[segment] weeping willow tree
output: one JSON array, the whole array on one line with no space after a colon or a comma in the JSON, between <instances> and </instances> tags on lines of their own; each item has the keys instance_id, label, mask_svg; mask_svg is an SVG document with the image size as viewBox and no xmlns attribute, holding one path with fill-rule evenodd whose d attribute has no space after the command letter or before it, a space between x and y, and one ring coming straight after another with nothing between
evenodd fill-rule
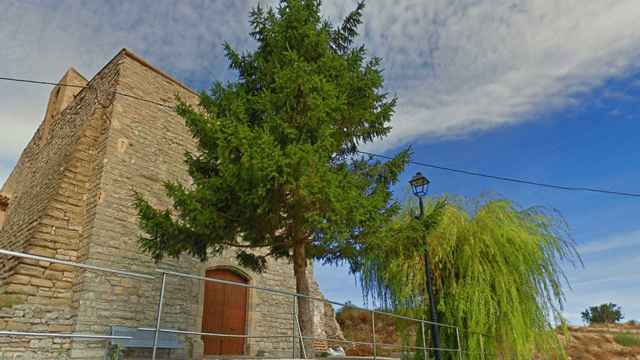
<instances>
[{"instance_id":1,"label":"weeping willow tree","mask_svg":"<svg viewBox=\"0 0 640 360\"><path fill-rule=\"evenodd\" d=\"M565 222L557 212L538 207L521 209L507 199L487 199L475 200L442 198L426 202L426 216L416 221L407 207L391 224L369 241L362 251L364 255L358 271L366 296L378 299L386 306L396 311L421 317L428 313L424 276L423 253L428 238L439 322L459 326L461 331L461 346L468 352L466 358L480 358L480 349L499 357L513 359L532 359L535 354L552 358L565 357L554 330L554 323L564 323L561 314L564 301L563 287L568 284L561 265L566 262L574 266L581 262ZM455 332L442 331L442 347L456 347Z\"/></svg>"}]
</instances>

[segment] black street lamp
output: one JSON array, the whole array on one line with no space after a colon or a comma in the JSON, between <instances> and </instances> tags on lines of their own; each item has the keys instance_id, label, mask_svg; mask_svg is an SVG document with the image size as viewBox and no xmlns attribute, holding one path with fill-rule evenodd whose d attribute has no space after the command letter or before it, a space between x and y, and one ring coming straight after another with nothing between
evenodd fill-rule
<instances>
[{"instance_id":1,"label":"black street lamp","mask_svg":"<svg viewBox=\"0 0 640 360\"><path fill-rule=\"evenodd\" d=\"M435 360L440 360L440 339L437 325L438 321L435 300L433 295L432 284L433 280L429 263L428 245L428 241L425 241L424 265L425 271L425 280L430 304L432 337L433 339ZM424 215L423 197L427 195L429 185L430 181L419 172L409 181L413 193L418 199L420 212L416 219L421 219Z\"/></svg>"}]
</instances>

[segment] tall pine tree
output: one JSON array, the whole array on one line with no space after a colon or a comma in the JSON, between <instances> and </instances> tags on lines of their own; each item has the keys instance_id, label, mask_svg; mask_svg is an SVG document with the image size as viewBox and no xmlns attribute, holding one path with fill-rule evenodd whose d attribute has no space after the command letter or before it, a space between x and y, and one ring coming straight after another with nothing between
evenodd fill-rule
<instances>
[{"instance_id":1,"label":"tall pine tree","mask_svg":"<svg viewBox=\"0 0 640 360\"><path fill-rule=\"evenodd\" d=\"M313 259L329 263L349 260L369 233L378 231L399 209L391 197L390 186L397 181L409 158L408 149L384 164L361 156L357 151L359 145L384 137L387 133L397 100L384 93L379 58L368 58L365 46L354 47L365 3L359 3L338 28L321 18L319 0L283 0L276 9L256 7L250 14L251 35L257 42L257 50L241 54L225 43L226 55L231 69L238 72L238 81L224 84L216 81L209 92L201 92L199 108L180 101L176 108L197 141L197 152L186 154L186 161L193 183L189 185L172 182L166 184L166 193L173 203L172 209L155 209L139 194L136 201L141 227L147 233L140 238L141 246L157 260L186 253L204 260L229 248L236 248L239 265L263 272L269 257L290 259L293 263L297 292L309 295L308 263ZM311 336L313 327L309 300L300 299L299 310L303 333Z\"/></svg>"}]
</instances>

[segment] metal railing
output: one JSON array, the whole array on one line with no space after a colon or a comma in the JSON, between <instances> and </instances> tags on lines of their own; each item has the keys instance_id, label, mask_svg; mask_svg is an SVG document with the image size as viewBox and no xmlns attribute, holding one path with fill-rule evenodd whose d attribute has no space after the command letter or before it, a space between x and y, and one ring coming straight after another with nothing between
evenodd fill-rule
<instances>
[{"instance_id":1,"label":"metal railing","mask_svg":"<svg viewBox=\"0 0 640 360\"><path fill-rule=\"evenodd\" d=\"M425 360L429 359L429 353L436 350L446 353L455 353L462 360L465 353L470 353L463 350L461 344L459 327L446 324L438 323L374 309L369 309L312 296L288 291L183 273L164 269L157 269L158 276L108 268L0 249L0 255L23 258L66 265L90 271L101 272L145 280L161 280L160 291L155 320L155 327L138 327L139 331L154 332L152 352L152 360L156 359L160 332L188 336L205 336L225 338L262 339L291 339L292 358L296 358L296 347L300 348L299 352L302 358L306 359L308 354L307 348L310 341L320 341L328 343L348 344L352 346L361 345L371 348L372 359L380 358L378 351L385 348L400 349L404 352L409 351L423 352ZM292 333L287 335L246 335L215 333L176 329L162 327L163 314L168 276L241 287L258 291L291 298L292 309L290 313L281 313L291 315L291 327ZM303 335L298 315L298 305L299 299L344 307L349 307L354 310L369 313L371 322L371 341L366 341ZM378 341L376 329L376 317L392 317L398 321L408 321L412 322L421 329L422 341L422 346L415 346L383 343ZM132 336L114 336L98 334L0 331L0 336L25 337L52 337L94 340L131 340ZM448 348L444 347L438 348L427 346L428 333L425 329L426 325L434 325L448 329L453 332L455 339L455 347ZM482 349L481 359L485 359L484 349Z\"/></svg>"},{"instance_id":2,"label":"metal railing","mask_svg":"<svg viewBox=\"0 0 640 360\"><path fill-rule=\"evenodd\" d=\"M427 351L438 350L442 352L461 352L461 347L459 341L459 331L458 327L446 324L437 323L392 313L371 309L367 309L308 295L282 290L218 279L188 274L162 269L156 270L162 274L162 283L160 297L158 305L155 328L138 328L143 331L155 331L154 342L156 344L159 333L165 332L189 335L220 337L245 338L292 338L292 351L295 352L297 338L300 343L300 349L303 358L307 359L307 352L304 340L312 340L359 345L366 345L371 346L374 360L377 356L377 348L389 347L424 351L426 356ZM167 276L172 276L241 287L283 296L291 297L293 305L292 317L294 334L290 335L279 335L257 336L216 333L211 333L161 328L162 310L164 303L164 295ZM372 326L371 331L371 342L334 338L329 338L313 336L303 336L300 325L297 310L297 303L300 298L343 307L348 306L354 309L370 313ZM402 320L412 321L421 324L423 346L412 346L382 343L376 341L376 335L375 320L376 314L387 316ZM435 348L426 346L426 339L425 324L431 324L452 329L456 332L457 348ZM155 360L155 351L151 359Z\"/></svg>"},{"instance_id":3,"label":"metal railing","mask_svg":"<svg viewBox=\"0 0 640 360\"><path fill-rule=\"evenodd\" d=\"M18 252L0 249L0 255L23 258L70 266L87 270L101 272L116 274L122 276L152 280L156 278L150 275L140 274L127 271L117 270L96 266L69 261L40 256ZM67 333L32 332L4 331L0 331L0 336L15 336L44 337L72 338L76 339L105 340L132 340L131 336L115 336L95 334Z\"/></svg>"}]
</instances>

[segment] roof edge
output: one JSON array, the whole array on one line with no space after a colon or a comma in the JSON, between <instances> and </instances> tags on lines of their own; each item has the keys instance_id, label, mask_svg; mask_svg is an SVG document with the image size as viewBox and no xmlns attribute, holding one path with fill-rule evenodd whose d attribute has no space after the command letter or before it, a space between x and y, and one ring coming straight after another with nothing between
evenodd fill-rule
<instances>
[{"instance_id":1,"label":"roof edge","mask_svg":"<svg viewBox=\"0 0 640 360\"><path fill-rule=\"evenodd\" d=\"M123 48L116 56L121 55L125 56L137 62L153 71L174 83L178 85L187 91L197 96L200 95L196 91L192 89L187 86L161 70L155 67L141 57L137 55L127 48Z\"/></svg>"},{"instance_id":2,"label":"roof edge","mask_svg":"<svg viewBox=\"0 0 640 360\"><path fill-rule=\"evenodd\" d=\"M69 67L65 72L63 76L71 72L76 74L77 75L83 80L86 82L88 82L88 80L76 69L72 66L73 67Z\"/></svg>"}]
</instances>

